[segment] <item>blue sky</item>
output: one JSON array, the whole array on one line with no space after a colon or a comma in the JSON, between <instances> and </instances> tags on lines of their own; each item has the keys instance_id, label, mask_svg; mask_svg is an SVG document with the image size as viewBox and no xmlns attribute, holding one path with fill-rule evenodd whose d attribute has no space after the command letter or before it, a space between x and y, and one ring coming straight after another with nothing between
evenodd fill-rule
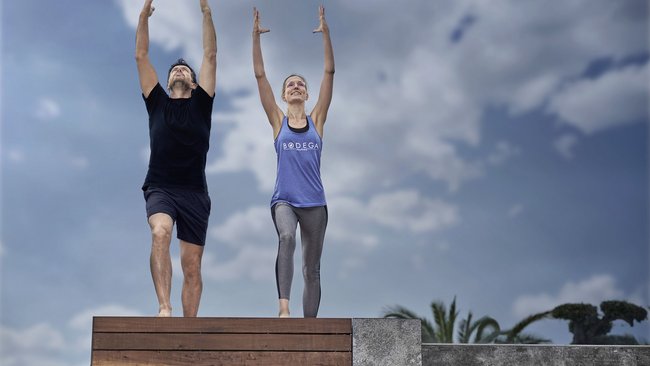
<instances>
[{"instance_id":1,"label":"blue sky","mask_svg":"<svg viewBox=\"0 0 650 366\"><path fill-rule=\"evenodd\" d=\"M456 299L461 312L495 317L505 329L526 316L565 303L621 299L648 306L648 80L648 4L642 0L569 0L560 2L497 0L324 1L336 60L335 93L325 129L322 172L330 213L322 265L321 317L378 317L387 306L400 304L430 318L429 303ZM49 1L2 1L1 146L2 191L0 332L2 365L86 365L89 358L92 315L154 315L158 309L148 268L150 240L141 190L148 156L147 114L140 95L134 59L135 26L143 0ZM317 24L317 1L210 1L218 36L217 92L207 172L213 207L203 265L204 291L199 316L275 316L277 309L273 269L277 242L268 207L276 169L272 135L258 99L251 58L252 6L260 8L263 26L272 30L262 38L267 74L278 90L284 77L295 71L306 76L314 97L322 74L322 40L310 32ZM154 0L156 10L150 22L151 58L160 76L177 57L185 57L198 69L201 50L199 1ZM550 320L529 329L558 343L571 342L566 323ZM173 313L181 314L178 248L174 241ZM617 323L614 331L650 340L650 328L647 323L631 328ZM301 277L294 278L293 314L300 315Z\"/></svg>"}]
</instances>

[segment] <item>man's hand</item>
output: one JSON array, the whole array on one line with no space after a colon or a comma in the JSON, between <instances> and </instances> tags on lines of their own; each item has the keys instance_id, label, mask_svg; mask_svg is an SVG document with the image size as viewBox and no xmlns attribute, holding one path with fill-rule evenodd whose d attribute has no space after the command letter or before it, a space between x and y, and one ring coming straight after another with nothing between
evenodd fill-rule
<instances>
[{"instance_id":1,"label":"man's hand","mask_svg":"<svg viewBox=\"0 0 650 366\"><path fill-rule=\"evenodd\" d=\"M317 33L328 32L329 30L328 26L325 20L324 11L325 13L324 6L320 4L319 9L319 25L315 30L314 28L313 33Z\"/></svg>"},{"instance_id":2,"label":"man's hand","mask_svg":"<svg viewBox=\"0 0 650 366\"><path fill-rule=\"evenodd\" d=\"M270 31L270 29L262 28L260 26L260 21L259 12L254 6L254 17L253 34L260 34L265 33Z\"/></svg>"},{"instance_id":3,"label":"man's hand","mask_svg":"<svg viewBox=\"0 0 650 366\"><path fill-rule=\"evenodd\" d=\"M152 5L152 1L154 0L145 0L145 2L144 6L142 10L142 14L146 14L148 18L149 17L152 15L155 9Z\"/></svg>"}]
</instances>

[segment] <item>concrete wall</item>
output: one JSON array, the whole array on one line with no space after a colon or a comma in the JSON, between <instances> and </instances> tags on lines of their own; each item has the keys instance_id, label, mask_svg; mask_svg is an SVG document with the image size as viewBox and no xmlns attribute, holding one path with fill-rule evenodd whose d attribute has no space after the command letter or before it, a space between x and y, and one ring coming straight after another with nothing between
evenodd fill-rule
<instances>
[{"instance_id":1,"label":"concrete wall","mask_svg":"<svg viewBox=\"0 0 650 366\"><path fill-rule=\"evenodd\" d=\"M650 366L650 346L586 346L564 345L510 345L444 344L422 344L422 366L578 366Z\"/></svg>"},{"instance_id":2,"label":"concrete wall","mask_svg":"<svg viewBox=\"0 0 650 366\"><path fill-rule=\"evenodd\" d=\"M362 318L352 318L353 366L422 366L421 347L421 324L419 319L384 319Z\"/></svg>"}]
</instances>

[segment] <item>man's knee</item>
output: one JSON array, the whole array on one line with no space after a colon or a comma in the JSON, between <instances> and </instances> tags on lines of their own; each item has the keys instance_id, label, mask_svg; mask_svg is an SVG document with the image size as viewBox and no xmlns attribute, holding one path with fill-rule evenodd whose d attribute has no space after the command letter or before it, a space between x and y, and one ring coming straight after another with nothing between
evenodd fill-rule
<instances>
[{"instance_id":1,"label":"man's knee","mask_svg":"<svg viewBox=\"0 0 650 366\"><path fill-rule=\"evenodd\" d=\"M151 230L154 245L169 245L171 238L174 222L172 218L168 215L164 213L156 213L149 217L149 223Z\"/></svg>"},{"instance_id":2,"label":"man's knee","mask_svg":"<svg viewBox=\"0 0 650 366\"><path fill-rule=\"evenodd\" d=\"M169 244L171 240L172 230L172 226L167 224L158 222L151 225L151 231L154 244L164 245Z\"/></svg>"}]
</instances>

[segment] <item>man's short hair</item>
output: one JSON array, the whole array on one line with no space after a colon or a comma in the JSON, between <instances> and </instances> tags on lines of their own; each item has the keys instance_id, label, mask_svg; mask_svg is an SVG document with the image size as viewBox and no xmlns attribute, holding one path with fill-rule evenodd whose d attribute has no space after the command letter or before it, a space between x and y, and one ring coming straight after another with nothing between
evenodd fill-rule
<instances>
[{"instance_id":1,"label":"man's short hair","mask_svg":"<svg viewBox=\"0 0 650 366\"><path fill-rule=\"evenodd\" d=\"M196 84L197 83L196 79L196 75L193 69L187 63L183 58L179 58L176 62L171 65L168 72L167 80L169 80L170 75L173 68L180 65L185 66L189 68L191 73L192 82Z\"/></svg>"}]
</instances>

